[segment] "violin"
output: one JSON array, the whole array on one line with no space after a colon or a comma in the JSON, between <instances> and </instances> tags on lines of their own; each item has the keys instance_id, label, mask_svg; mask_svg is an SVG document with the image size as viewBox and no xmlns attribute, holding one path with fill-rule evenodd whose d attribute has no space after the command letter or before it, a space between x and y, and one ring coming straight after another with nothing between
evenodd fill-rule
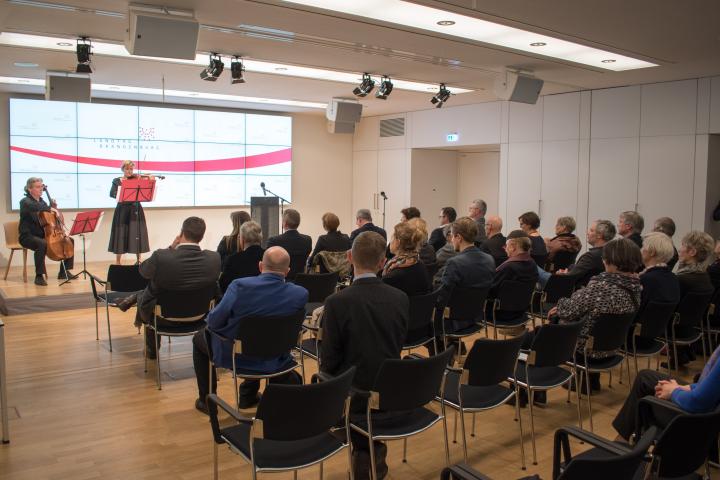
<instances>
[{"instance_id":1,"label":"violin","mask_svg":"<svg viewBox=\"0 0 720 480\"><path fill-rule=\"evenodd\" d=\"M149 178L154 178L164 180L165 178L164 176L144 173L145 174L134 174L129 177L122 177L125 179Z\"/></svg>"},{"instance_id":2,"label":"violin","mask_svg":"<svg viewBox=\"0 0 720 480\"><path fill-rule=\"evenodd\" d=\"M44 211L38 213L40 223L44 230L47 247L46 256L52 260L59 261L73 257L74 253L74 245L71 239L65 232L64 219L61 213L56 208L52 210ZM43 187L48 199L49 204L52 206L54 203L46 187Z\"/></svg>"}]
</instances>

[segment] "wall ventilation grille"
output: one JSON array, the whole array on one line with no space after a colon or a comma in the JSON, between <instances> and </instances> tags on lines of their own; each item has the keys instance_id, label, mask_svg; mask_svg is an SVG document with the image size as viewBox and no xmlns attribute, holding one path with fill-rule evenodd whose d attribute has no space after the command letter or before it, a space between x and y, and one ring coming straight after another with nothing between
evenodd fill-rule
<instances>
[{"instance_id":1,"label":"wall ventilation grille","mask_svg":"<svg viewBox=\"0 0 720 480\"><path fill-rule=\"evenodd\" d=\"M391 137L404 136L405 132L405 118L395 118L393 119L386 119L380 121L380 138Z\"/></svg>"}]
</instances>

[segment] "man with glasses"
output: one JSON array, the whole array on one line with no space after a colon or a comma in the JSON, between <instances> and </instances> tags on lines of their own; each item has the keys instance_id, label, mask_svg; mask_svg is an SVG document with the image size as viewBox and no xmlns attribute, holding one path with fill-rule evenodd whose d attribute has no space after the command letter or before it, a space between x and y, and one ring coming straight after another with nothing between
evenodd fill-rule
<instances>
[{"instance_id":1,"label":"man with glasses","mask_svg":"<svg viewBox=\"0 0 720 480\"><path fill-rule=\"evenodd\" d=\"M442 207L439 217L441 226L433 230L428 241L428 242L434 249L437 253L447 242L447 241L443 232L443 227L455 221L457 216L455 209L452 207Z\"/></svg>"}]
</instances>

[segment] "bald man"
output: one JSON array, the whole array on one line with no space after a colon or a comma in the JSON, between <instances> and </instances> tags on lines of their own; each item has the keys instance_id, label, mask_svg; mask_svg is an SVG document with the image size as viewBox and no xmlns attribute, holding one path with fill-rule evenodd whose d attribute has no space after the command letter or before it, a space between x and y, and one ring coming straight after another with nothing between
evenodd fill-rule
<instances>
[{"instance_id":1,"label":"bald man","mask_svg":"<svg viewBox=\"0 0 720 480\"><path fill-rule=\"evenodd\" d=\"M485 228L487 236L487 240L484 241L480 249L486 253L490 254L493 258L497 267L507 260L508 256L504 249L506 243L506 239L501 232L503 227L502 219L498 216L488 216L486 219Z\"/></svg>"},{"instance_id":2,"label":"bald man","mask_svg":"<svg viewBox=\"0 0 720 480\"><path fill-rule=\"evenodd\" d=\"M234 338L241 322L245 318L251 316L273 317L290 315L304 309L308 298L308 290L292 283L286 283L285 278L290 270L290 256L284 248L276 246L267 249L259 265L260 276L239 278L231 282L221 302L207 315L207 327L221 336L230 339ZM197 333L193 339L193 361L197 380L199 396L196 402L196 408L202 412L207 414L206 397L208 393L209 357L204 330ZM292 359L289 352L271 361L246 358L241 355L236 356L236 367L263 373L267 373L279 370ZM213 363L224 368L232 368L232 342L221 342L215 335L212 339ZM245 380L240 386L240 408L250 408L258 403L259 380ZM287 375L275 377L270 381L278 383L300 383L299 375L294 371ZM212 377L212 393L216 392L216 376L213 368Z\"/></svg>"}]
</instances>

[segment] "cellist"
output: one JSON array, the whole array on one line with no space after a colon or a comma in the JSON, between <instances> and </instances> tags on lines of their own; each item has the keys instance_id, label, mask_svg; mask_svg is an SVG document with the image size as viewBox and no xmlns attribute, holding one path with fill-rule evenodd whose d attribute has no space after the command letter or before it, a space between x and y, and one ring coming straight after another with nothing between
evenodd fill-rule
<instances>
[{"instance_id":1,"label":"cellist","mask_svg":"<svg viewBox=\"0 0 720 480\"><path fill-rule=\"evenodd\" d=\"M46 273L45 262L47 247L44 230L40 222L38 214L43 211L52 211L57 214L57 206L54 201L49 205L42 199L42 195L44 187L42 178L29 177L24 188L26 195L20 202L19 242L22 246L34 251L34 257L36 274L34 284L41 286L48 286L44 277ZM62 279L72 275L69 270L73 267L74 256L63 261L67 272L63 268L63 262L60 263L60 270L57 278Z\"/></svg>"}]
</instances>

